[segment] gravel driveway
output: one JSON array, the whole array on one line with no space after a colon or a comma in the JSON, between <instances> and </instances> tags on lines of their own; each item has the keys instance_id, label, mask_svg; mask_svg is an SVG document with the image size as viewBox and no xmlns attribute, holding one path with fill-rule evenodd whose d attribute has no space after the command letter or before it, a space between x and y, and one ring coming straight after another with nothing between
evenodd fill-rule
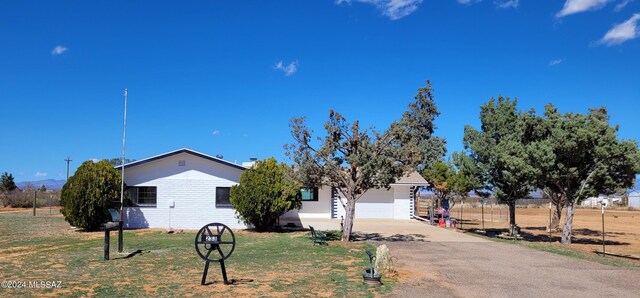
<instances>
[{"instance_id":1,"label":"gravel driveway","mask_svg":"<svg viewBox=\"0 0 640 298\"><path fill-rule=\"evenodd\" d=\"M418 221L372 222L357 222L354 228L362 237L370 240L376 244L386 244L397 259L396 266L400 274L400 283L389 297L591 297L640 297L640 270L619 268L530 249L506 243L498 243L477 237L426 225Z\"/></svg>"}]
</instances>

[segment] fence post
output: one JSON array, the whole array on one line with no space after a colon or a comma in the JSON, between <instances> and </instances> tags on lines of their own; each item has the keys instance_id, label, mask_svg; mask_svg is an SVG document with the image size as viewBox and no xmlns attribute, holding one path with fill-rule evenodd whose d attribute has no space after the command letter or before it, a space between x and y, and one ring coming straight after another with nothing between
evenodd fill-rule
<instances>
[{"instance_id":1,"label":"fence post","mask_svg":"<svg viewBox=\"0 0 640 298\"><path fill-rule=\"evenodd\" d=\"M33 216L36 216L36 204L37 194L37 190L34 190L34 194L33 207Z\"/></svg>"}]
</instances>

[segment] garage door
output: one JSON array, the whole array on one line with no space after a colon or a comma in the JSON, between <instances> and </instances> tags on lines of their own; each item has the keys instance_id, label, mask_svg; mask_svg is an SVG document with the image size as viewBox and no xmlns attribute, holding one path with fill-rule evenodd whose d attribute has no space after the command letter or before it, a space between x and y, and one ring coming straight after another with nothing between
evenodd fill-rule
<instances>
[{"instance_id":1,"label":"garage door","mask_svg":"<svg viewBox=\"0 0 640 298\"><path fill-rule=\"evenodd\" d=\"M371 189L361 198L357 201L355 213L356 218L386 218L390 219L393 218L394 207L393 204L393 189L388 190L384 189Z\"/></svg>"}]
</instances>

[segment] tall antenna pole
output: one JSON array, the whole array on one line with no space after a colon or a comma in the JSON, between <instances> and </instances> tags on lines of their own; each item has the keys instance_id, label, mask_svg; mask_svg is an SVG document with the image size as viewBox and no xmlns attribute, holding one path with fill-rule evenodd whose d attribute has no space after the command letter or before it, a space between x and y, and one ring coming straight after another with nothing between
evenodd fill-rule
<instances>
[{"instance_id":1,"label":"tall antenna pole","mask_svg":"<svg viewBox=\"0 0 640 298\"><path fill-rule=\"evenodd\" d=\"M120 210L119 214L120 218L119 228L118 251L122 253L123 247L123 213L124 191L125 164L125 152L126 130L126 111L127 105L128 89L125 88L124 93L124 106L123 129L122 149L121 170L121 187Z\"/></svg>"},{"instance_id":2,"label":"tall antenna pole","mask_svg":"<svg viewBox=\"0 0 640 298\"><path fill-rule=\"evenodd\" d=\"M69 165L72 160L71 160L69 156L64 160L67 162L66 180L68 181L69 175Z\"/></svg>"}]
</instances>

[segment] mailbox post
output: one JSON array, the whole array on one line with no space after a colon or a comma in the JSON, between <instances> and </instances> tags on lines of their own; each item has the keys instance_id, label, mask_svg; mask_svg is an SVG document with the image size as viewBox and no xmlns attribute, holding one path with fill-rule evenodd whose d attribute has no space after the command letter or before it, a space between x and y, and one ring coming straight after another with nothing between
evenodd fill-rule
<instances>
[{"instance_id":1,"label":"mailbox post","mask_svg":"<svg viewBox=\"0 0 640 298\"><path fill-rule=\"evenodd\" d=\"M118 211L114 209L109 209L110 214L111 218L111 221L104 224L103 227L105 232L104 249L104 260L109 260L110 240L110 230L122 229L122 221L120 221L120 215ZM119 240L119 245L121 242ZM121 236L121 233L118 234Z\"/></svg>"},{"instance_id":2,"label":"mailbox post","mask_svg":"<svg viewBox=\"0 0 640 298\"><path fill-rule=\"evenodd\" d=\"M205 262L204 272L201 281L201 285L205 285L206 279L208 272L210 262L219 262L221 268L223 279L225 285L231 284L227 277L224 261L226 259L233 253L236 244L235 237L231 229L227 226L221 223L210 223L201 228L196 235L195 242L195 248L197 253Z\"/></svg>"}]
</instances>

